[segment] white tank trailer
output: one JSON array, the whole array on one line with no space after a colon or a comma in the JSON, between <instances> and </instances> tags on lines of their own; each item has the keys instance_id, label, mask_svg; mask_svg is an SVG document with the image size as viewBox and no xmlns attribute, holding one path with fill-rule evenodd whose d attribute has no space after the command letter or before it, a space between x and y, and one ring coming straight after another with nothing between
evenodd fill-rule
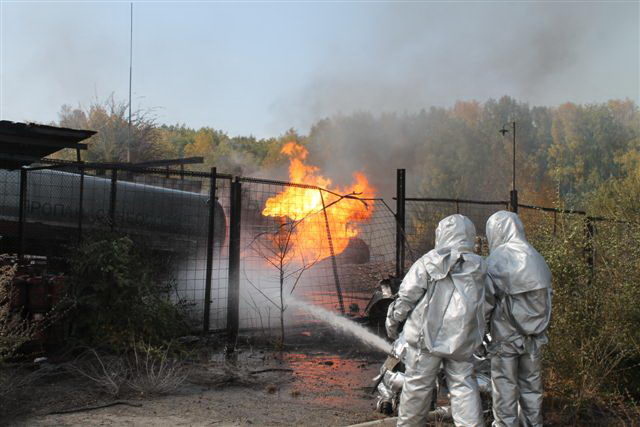
<instances>
[{"instance_id":1,"label":"white tank trailer","mask_svg":"<svg viewBox=\"0 0 640 427\"><path fill-rule=\"evenodd\" d=\"M116 197L114 214L115 230L143 238L152 248L176 253L175 264L172 268L178 292L201 308L204 297L209 210L209 195L119 180L116 185ZM36 254L40 252L55 253L56 243L72 243L77 241L80 203L80 174L56 170L42 169L28 172L25 216L26 252ZM107 229L110 213L111 179L85 174L83 183L82 218L82 231L85 236L93 229ZM20 170L0 170L0 235L4 234L4 247L12 241L17 243L20 189ZM214 217L214 257L218 257L225 240L227 227L225 213L221 205L215 200Z\"/></svg>"},{"instance_id":2,"label":"white tank trailer","mask_svg":"<svg viewBox=\"0 0 640 427\"><path fill-rule=\"evenodd\" d=\"M153 237L155 232L162 236L173 235L206 240L209 211L209 194L202 194L119 180L116 185L115 220L115 229L122 231L133 232ZM26 204L26 224L35 222L55 226L64 226L77 230L80 201L80 174L47 169L28 172ZM85 175L82 205L83 225L88 228L96 224L102 224L109 217L111 184L111 179ZM19 214L20 170L0 170L0 217L4 220L17 220ZM214 245L219 248L225 239L226 221L224 211L216 200L215 207Z\"/></svg>"}]
</instances>

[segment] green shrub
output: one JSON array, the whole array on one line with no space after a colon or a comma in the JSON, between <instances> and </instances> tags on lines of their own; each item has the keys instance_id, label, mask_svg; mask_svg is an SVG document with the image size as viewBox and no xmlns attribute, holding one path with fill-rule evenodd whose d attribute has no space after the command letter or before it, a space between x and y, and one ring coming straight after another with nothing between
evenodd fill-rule
<instances>
[{"instance_id":1,"label":"green shrub","mask_svg":"<svg viewBox=\"0 0 640 427\"><path fill-rule=\"evenodd\" d=\"M188 328L185 304L171 300L171 286L164 283L161 279L165 268L162 259L157 259L154 254L135 244L129 237L109 234L91 236L75 249L70 261L70 293L75 305L72 322L74 328L73 336L85 345L95 347L107 347L117 350L126 349L134 337L139 337L151 343L161 344L188 332Z\"/></svg>"}]
</instances>

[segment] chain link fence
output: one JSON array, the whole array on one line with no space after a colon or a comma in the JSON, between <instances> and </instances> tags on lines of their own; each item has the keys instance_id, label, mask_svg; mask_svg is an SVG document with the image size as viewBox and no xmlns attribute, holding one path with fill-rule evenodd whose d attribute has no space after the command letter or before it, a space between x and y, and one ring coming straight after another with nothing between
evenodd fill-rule
<instances>
[{"instance_id":1,"label":"chain link fence","mask_svg":"<svg viewBox=\"0 0 640 427\"><path fill-rule=\"evenodd\" d=\"M470 217L481 237L488 217L497 211L509 209L510 202L404 197L403 189L397 208L403 208L404 229L393 210L381 198L363 198L356 194L339 194L319 187L264 179L240 178L211 173L93 164L66 163L14 170L0 170L0 244L3 253L18 253L23 257L44 256L52 265L68 256L70 247L104 231L126 234L163 260L169 268L164 280L173 285L175 299L188 303L196 327L206 330L257 330L269 333L282 325L298 325L311 321L305 314L288 306L286 301L291 296L348 316L361 316L380 280L402 273L416 260L434 247L435 229L441 218L457 213ZM528 235L535 239L582 226L584 234L584 254L592 269L597 261L599 238L625 235L627 225L588 216L583 212L524 205L518 205ZM488 254L485 243L481 253Z\"/></svg>"},{"instance_id":2,"label":"chain link fence","mask_svg":"<svg viewBox=\"0 0 640 427\"><path fill-rule=\"evenodd\" d=\"M447 216L454 214L461 214L467 216L474 224L478 235L484 237L486 220L495 212L509 209L509 201L481 201L454 199L410 198L405 198L405 207L406 215L405 232L407 244L406 252L407 256L406 261L409 265L434 247L435 243L435 230L440 220Z\"/></svg>"},{"instance_id":3,"label":"chain link fence","mask_svg":"<svg viewBox=\"0 0 640 427\"><path fill-rule=\"evenodd\" d=\"M93 164L62 163L0 172L0 219L2 252L19 253L25 263L34 257L45 257L52 269L62 269L74 245L105 232L127 235L170 267L164 280L173 285L175 299L187 303L195 325L206 330L225 330L234 317L229 314L236 310L239 330L277 328L284 299L290 295L333 311L355 316L361 315L378 282L395 271L396 216L383 199L365 199L353 194L341 195L321 188L277 181L240 178L233 182L231 176L196 172ZM234 262L230 253L231 231L234 220L239 226L239 297L237 302L232 291ZM310 319L292 309L286 311L287 325L305 323ZM235 183L243 187L239 206L232 209L232 188ZM308 210L309 199L316 205ZM267 213L270 199L272 212Z\"/></svg>"},{"instance_id":4,"label":"chain link fence","mask_svg":"<svg viewBox=\"0 0 640 427\"><path fill-rule=\"evenodd\" d=\"M242 178L242 196L240 312L239 328L269 330L280 325L281 319L288 325L297 325L311 320L302 313L287 306L287 299L291 296L336 312L355 316L361 315L379 280L393 272L395 252L395 216L382 199L367 199L352 195L340 195L317 187L262 179Z\"/></svg>"}]
</instances>

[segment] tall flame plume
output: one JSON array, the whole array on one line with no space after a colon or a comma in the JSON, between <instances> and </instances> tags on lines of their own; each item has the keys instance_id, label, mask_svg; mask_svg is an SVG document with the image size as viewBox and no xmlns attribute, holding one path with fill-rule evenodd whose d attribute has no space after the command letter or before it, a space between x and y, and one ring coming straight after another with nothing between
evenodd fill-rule
<instances>
[{"instance_id":1,"label":"tall flame plume","mask_svg":"<svg viewBox=\"0 0 640 427\"><path fill-rule=\"evenodd\" d=\"M334 187L331 180L321 175L319 167L305 164L309 152L305 147L294 142L289 142L283 146L281 152L290 158L289 177L292 182L319 187L329 191L322 191L315 188L288 187L282 192L268 199L261 215L278 218L295 223L295 227L292 228L291 245L292 252L308 260L321 260L331 255L331 245L335 255L342 253L347 247L351 238L358 236L360 224L368 220L373 213L373 205L359 199L375 197L375 189L370 185L366 176L360 172L353 173L354 183L347 187Z\"/></svg>"}]
</instances>

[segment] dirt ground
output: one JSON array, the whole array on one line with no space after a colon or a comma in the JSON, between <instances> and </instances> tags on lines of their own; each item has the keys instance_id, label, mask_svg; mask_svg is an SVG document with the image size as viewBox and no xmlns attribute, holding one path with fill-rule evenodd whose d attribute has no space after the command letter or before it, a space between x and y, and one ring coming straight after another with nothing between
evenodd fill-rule
<instances>
[{"instance_id":1,"label":"dirt ground","mask_svg":"<svg viewBox=\"0 0 640 427\"><path fill-rule=\"evenodd\" d=\"M124 403L109 407L63 414L50 414L56 412L113 402L113 398L90 388L81 379L69 377L63 373L49 376L30 397L20 403L32 406L21 411L29 413L5 424L14 426L129 425L178 426L191 425L245 426L250 425L343 426L382 418L374 410L374 398L371 392L372 380L384 359L384 355L351 344L339 350L321 351L306 348L300 349L294 348L282 353L268 352L247 348L240 350L236 363L238 376L221 385L220 371L228 366L221 352L211 354L207 362L194 364L188 379L180 389L170 395L151 397L129 395L122 397Z\"/></svg>"},{"instance_id":2,"label":"dirt ground","mask_svg":"<svg viewBox=\"0 0 640 427\"><path fill-rule=\"evenodd\" d=\"M39 369L50 371L12 402L14 415L11 419L0 416L0 426L209 426L344 426L385 418L374 410L375 402L372 392L372 378L376 376L385 356L352 341L332 341L319 350L317 344L289 347L286 352L263 351L247 345L240 349L233 364L225 360L221 350L212 350L204 358L190 362L188 378L179 389L169 395L159 396L134 395L130 392L115 399L101 391L87 380L70 374L63 362L59 364L52 363ZM548 400L544 425L564 425L561 407L550 407ZM637 425L602 416L588 425ZM118 401L117 405L96 409L89 408ZM438 426L449 426L449 423L437 422Z\"/></svg>"}]
</instances>

